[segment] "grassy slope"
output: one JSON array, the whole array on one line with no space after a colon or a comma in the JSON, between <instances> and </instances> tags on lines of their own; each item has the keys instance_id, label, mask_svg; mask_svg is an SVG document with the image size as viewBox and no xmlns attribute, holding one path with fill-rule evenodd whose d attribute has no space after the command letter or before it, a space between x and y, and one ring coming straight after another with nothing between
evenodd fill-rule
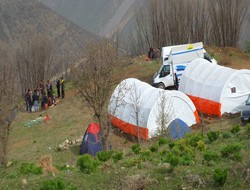
<instances>
[{"instance_id":1,"label":"grassy slope","mask_svg":"<svg viewBox=\"0 0 250 190\"><path fill-rule=\"evenodd\" d=\"M116 164L111 161L101 165L97 172L88 175L80 173L78 168L61 172L54 177L52 174L32 175L21 175L19 171L21 163L26 162L38 164L40 156L48 154L52 156L54 165L62 166L67 164L73 166L75 166L78 155L79 147L75 146L67 150L59 152L57 150L58 145L66 139L74 140L78 138L83 134L86 127L92 121L92 112L88 107L80 104L78 99L74 94L72 87L68 84L66 91L66 98L60 101L58 105L45 111L34 113L20 113L15 120L12 126L12 130L10 135L9 160L13 163L11 167L0 173L0 185L1 189L21 189L22 185L21 180L26 179L27 183L23 189L40 189L44 180L60 177L68 184L72 183L80 189L134 189L141 185L151 189L181 189L184 187L188 189L214 189L213 178L213 172L216 167L229 168L229 179L223 189L246 189L250 188L249 182L244 182L247 176L246 172L250 164L248 149L249 151L250 142L246 133L245 128L241 128L240 133L228 139L223 139L221 134L219 139L212 143L207 143L207 139L205 139L207 149L219 152L221 146L233 142L240 142L243 146L243 161L239 163L228 159L224 159L219 163L212 166L208 166L203 164L202 152L195 149L196 161L194 165L190 166L177 166L172 173L168 173L164 167L159 166L161 156L160 152L170 149L167 145L161 147L158 153L153 153L149 160L142 162L134 167L124 167L125 162L133 162L133 158L137 158L140 156L132 154L130 146L134 143L112 133L111 135L113 149L122 151L126 157ZM128 68L127 77L135 77L150 83L153 73L159 69L159 63L155 62L145 62L143 56L132 61ZM239 114L232 117L212 118L206 118L206 132L213 130L223 132L229 130L240 122ZM226 65L235 68L250 68L249 56L243 54L233 49L229 49L234 52L230 54ZM46 123L35 125L31 127L24 127L24 122L37 118L40 114L43 116L47 114L51 115L52 119ZM210 51L217 58L223 59L228 54L229 50L215 51L212 47ZM153 144L155 140L141 144L144 149ZM193 132L199 133L201 129L199 125L193 127ZM203 183L198 180L186 178L197 175L199 179L206 181Z\"/></svg>"}]
</instances>

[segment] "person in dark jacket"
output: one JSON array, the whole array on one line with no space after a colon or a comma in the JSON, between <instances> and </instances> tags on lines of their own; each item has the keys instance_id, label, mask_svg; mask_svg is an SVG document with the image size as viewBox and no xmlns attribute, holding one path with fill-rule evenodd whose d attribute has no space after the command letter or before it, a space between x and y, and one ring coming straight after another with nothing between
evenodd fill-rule
<instances>
[{"instance_id":1,"label":"person in dark jacket","mask_svg":"<svg viewBox=\"0 0 250 190\"><path fill-rule=\"evenodd\" d=\"M37 93L37 89L35 89L33 94L32 97L33 104L34 108L34 111L37 112L39 108L39 97Z\"/></svg>"},{"instance_id":2,"label":"person in dark jacket","mask_svg":"<svg viewBox=\"0 0 250 190\"><path fill-rule=\"evenodd\" d=\"M43 109L45 109L47 104L48 104L48 99L46 95L46 93L44 93L42 98L41 107Z\"/></svg>"},{"instance_id":3,"label":"person in dark jacket","mask_svg":"<svg viewBox=\"0 0 250 190\"><path fill-rule=\"evenodd\" d=\"M65 86L64 81L62 76L61 78L61 90L62 98L66 97L65 96Z\"/></svg>"},{"instance_id":4,"label":"person in dark jacket","mask_svg":"<svg viewBox=\"0 0 250 190\"><path fill-rule=\"evenodd\" d=\"M57 89L58 99L60 96L60 80L58 79L56 85Z\"/></svg>"},{"instance_id":5,"label":"person in dark jacket","mask_svg":"<svg viewBox=\"0 0 250 190\"><path fill-rule=\"evenodd\" d=\"M31 93L30 89L28 89L25 95L26 109L26 110L31 112L32 106L32 100L31 95L32 91Z\"/></svg>"}]
</instances>

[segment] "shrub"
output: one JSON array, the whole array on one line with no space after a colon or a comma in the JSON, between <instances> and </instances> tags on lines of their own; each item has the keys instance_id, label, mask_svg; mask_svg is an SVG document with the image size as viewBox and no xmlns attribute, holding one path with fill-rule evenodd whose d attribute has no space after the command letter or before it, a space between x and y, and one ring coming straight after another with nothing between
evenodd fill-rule
<instances>
[{"instance_id":1,"label":"shrub","mask_svg":"<svg viewBox=\"0 0 250 190\"><path fill-rule=\"evenodd\" d=\"M250 135L250 126L249 122L246 126L246 132L249 137Z\"/></svg>"},{"instance_id":2,"label":"shrub","mask_svg":"<svg viewBox=\"0 0 250 190\"><path fill-rule=\"evenodd\" d=\"M110 159L113 153L114 152L109 150L105 150L103 151L97 152L96 156L97 154L97 156L100 161L105 162Z\"/></svg>"},{"instance_id":3,"label":"shrub","mask_svg":"<svg viewBox=\"0 0 250 190\"><path fill-rule=\"evenodd\" d=\"M54 180L48 180L44 182L43 183L43 188L42 186L41 190L64 190L65 188L65 184L63 180L61 179L58 179Z\"/></svg>"},{"instance_id":4,"label":"shrub","mask_svg":"<svg viewBox=\"0 0 250 190\"><path fill-rule=\"evenodd\" d=\"M214 173L213 177L215 181L218 186L223 186L225 183L227 179L228 172L227 169L221 170L223 169L216 169L214 172Z\"/></svg>"},{"instance_id":5,"label":"shrub","mask_svg":"<svg viewBox=\"0 0 250 190\"><path fill-rule=\"evenodd\" d=\"M219 155L215 152L209 151L207 151L203 154L204 160L208 163L212 162L210 161L218 162L220 160Z\"/></svg>"},{"instance_id":6,"label":"shrub","mask_svg":"<svg viewBox=\"0 0 250 190\"><path fill-rule=\"evenodd\" d=\"M219 131L215 132L216 131L211 131L207 133L207 136L210 142L212 142L218 139L219 135Z\"/></svg>"},{"instance_id":7,"label":"shrub","mask_svg":"<svg viewBox=\"0 0 250 190\"><path fill-rule=\"evenodd\" d=\"M171 150L175 145L176 144L172 141L171 140L168 144Z\"/></svg>"},{"instance_id":8,"label":"shrub","mask_svg":"<svg viewBox=\"0 0 250 190\"><path fill-rule=\"evenodd\" d=\"M149 148L151 152L157 152L159 147L159 145L157 144L153 144L155 145L150 146L150 148Z\"/></svg>"},{"instance_id":9,"label":"shrub","mask_svg":"<svg viewBox=\"0 0 250 190\"><path fill-rule=\"evenodd\" d=\"M205 150L206 148L205 142L203 140L199 140L197 143L197 149L201 151Z\"/></svg>"},{"instance_id":10,"label":"shrub","mask_svg":"<svg viewBox=\"0 0 250 190\"><path fill-rule=\"evenodd\" d=\"M92 157L88 154L84 154L83 156L79 156L77 162L77 166L81 167L80 168L80 171L87 174L95 171L99 163L96 159Z\"/></svg>"},{"instance_id":11,"label":"shrub","mask_svg":"<svg viewBox=\"0 0 250 190\"><path fill-rule=\"evenodd\" d=\"M147 149L148 150L144 150L140 152L140 156L141 154L140 158L143 160L148 160L151 155L152 155L152 151Z\"/></svg>"},{"instance_id":12,"label":"shrub","mask_svg":"<svg viewBox=\"0 0 250 190\"><path fill-rule=\"evenodd\" d=\"M240 130L240 125L238 125L234 126L231 130L231 133L234 134L238 133Z\"/></svg>"},{"instance_id":13,"label":"shrub","mask_svg":"<svg viewBox=\"0 0 250 190\"><path fill-rule=\"evenodd\" d=\"M140 144L133 144L135 145L131 145L133 146L131 147L133 152L136 154L139 154L141 150Z\"/></svg>"},{"instance_id":14,"label":"shrub","mask_svg":"<svg viewBox=\"0 0 250 190\"><path fill-rule=\"evenodd\" d=\"M228 132L223 132L222 135L223 138L226 139L231 138L232 137L232 133Z\"/></svg>"},{"instance_id":15,"label":"shrub","mask_svg":"<svg viewBox=\"0 0 250 190\"><path fill-rule=\"evenodd\" d=\"M172 167L176 167L180 162L180 160L179 156L177 156L171 153L169 153L163 160L163 162L169 163Z\"/></svg>"},{"instance_id":16,"label":"shrub","mask_svg":"<svg viewBox=\"0 0 250 190\"><path fill-rule=\"evenodd\" d=\"M166 138L160 138L158 143L160 146L168 143L168 139Z\"/></svg>"},{"instance_id":17,"label":"shrub","mask_svg":"<svg viewBox=\"0 0 250 190\"><path fill-rule=\"evenodd\" d=\"M125 160L123 164L123 166L128 167L133 167L139 165L141 162L142 161L138 158L132 158Z\"/></svg>"},{"instance_id":18,"label":"shrub","mask_svg":"<svg viewBox=\"0 0 250 190\"><path fill-rule=\"evenodd\" d=\"M20 173L23 174L33 174L38 175L42 174L42 168L38 166L37 166L33 163L22 163L20 169Z\"/></svg>"},{"instance_id":19,"label":"shrub","mask_svg":"<svg viewBox=\"0 0 250 190\"><path fill-rule=\"evenodd\" d=\"M197 147L198 145L198 143L199 141L204 139L204 136L201 134L194 134L190 136L188 136L187 140L188 140L190 145L193 147Z\"/></svg>"},{"instance_id":20,"label":"shrub","mask_svg":"<svg viewBox=\"0 0 250 190\"><path fill-rule=\"evenodd\" d=\"M222 147L220 151L223 157L225 157L239 161L243 158L242 157L240 153L242 146L242 145L238 143L234 143L232 144L226 145Z\"/></svg>"},{"instance_id":21,"label":"shrub","mask_svg":"<svg viewBox=\"0 0 250 190\"><path fill-rule=\"evenodd\" d=\"M117 163L119 160L123 159L123 152L117 152L112 155L112 160L113 158L114 163Z\"/></svg>"}]
</instances>

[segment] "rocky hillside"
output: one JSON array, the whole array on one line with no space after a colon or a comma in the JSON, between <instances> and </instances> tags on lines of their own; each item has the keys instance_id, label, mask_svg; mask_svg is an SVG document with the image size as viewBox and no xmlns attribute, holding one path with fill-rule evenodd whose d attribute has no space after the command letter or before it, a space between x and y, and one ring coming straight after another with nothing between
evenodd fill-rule
<instances>
[{"instance_id":1,"label":"rocky hillside","mask_svg":"<svg viewBox=\"0 0 250 190\"><path fill-rule=\"evenodd\" d=\"M42 4L36 1L32 0L0 0L0 40L6 44L14 48L18 46L16 45L22 40L27 40L31 33L48 36L54 43L56 49L58 54L63 54L64 51L68 51L75 54L79 50L83 48L87 41L92 40L98 38L97 36L86 31L62 17L57 14Z\"/></svg>"}]
</instances>

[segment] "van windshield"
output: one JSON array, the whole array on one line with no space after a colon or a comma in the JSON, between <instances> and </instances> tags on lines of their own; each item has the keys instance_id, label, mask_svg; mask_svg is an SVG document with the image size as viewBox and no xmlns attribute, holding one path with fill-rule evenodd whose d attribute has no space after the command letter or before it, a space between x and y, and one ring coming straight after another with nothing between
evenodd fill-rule
<instances>
[{"instance_id":1,"label":"van windshield","mask_svg":"<svg viewBox=\"0 0 250 190\"><path fill-rule=\"evenodd\" d=\"M249 95L246 102L246 105L250 105L250 95Z\"/></svg>"}]
</instances>

